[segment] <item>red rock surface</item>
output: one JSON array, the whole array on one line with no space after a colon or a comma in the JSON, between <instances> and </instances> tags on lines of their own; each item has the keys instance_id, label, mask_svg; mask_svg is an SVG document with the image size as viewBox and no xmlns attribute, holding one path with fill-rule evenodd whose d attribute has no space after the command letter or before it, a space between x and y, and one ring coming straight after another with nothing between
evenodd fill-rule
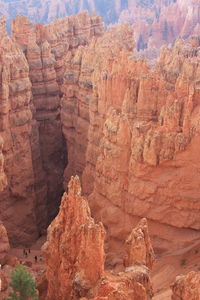
<instances>
[{"instance_id":1,"label":"red rock surface","mask_svg":"<svg viewBox=\"0 0 200 300\"><path fill-rule=\"evenodd\" d=\"M70 175L82 170L83 191L88 195L92 213L97 220L101 220L108 230L107 239L114 246L120 239L124 240L130 232L138 217L146 217L151 221L151 231L154 236L154 241L163 252L169 247L181 247L178 240L170 235L168 230L176 232L176 228L191 228L191 236L200 228L199 217L199 210L198 167L200 163L197 146L199 131L198 119L199 101L199 66L198 61L199 41L196 37L192 43L186 43L180 40L171 48L164 48L156 67L149 69L144 60L135 58L132 54L134 45L130 28L124 26L105 33L102 37L95 39L85 48L81 47L77 51L72 61L66 61L66 71L62 88L63 94L61 112L64 133L67 140L71 141L71 149L68 154L69 164L66 173L67 180ZM159 239L165 240L161 247ZM111 261L114 265L114 253ZM184 239L180 242L184 244Z\"/></svg>"},{"instance_id":2,"label":"red rock surface","mask_svg":"<svg viewBox=\"0 0 200 300\"><path fill-rule=\"evenodd\" d=\"M34 211L35 202L34 185L34 171L32 161L32 157L30 140L33 122L31 108L31 83L29 79L29 67L25 57L16 43L12 38L8 36L5 30L5 20L1 20L1 36L0 45L1 67L0 71L1 73L1 97L0 120L0 133L4 141L3 149L4 163L4 169L8 183L6 188L0 192L0 216L5 225L9 235L13 241L29 241L37 236L37 224Z\"/></svg>"},{"instance_id":3,"label":"red rock surface","mask_svg":"<svg viewBox=\"0 0 200 300\"><path fill-rule=\"evenodd\" d=\"M141 221L136 231L141 230L145 242L135 254L132 252L129 254L133 259L127 263L128 268L125 271L115 275L104 270L104 244L105 232L102 223L96 224L91 217L87 201L81 194L80 179L76 176L71 178L68 187L68 192L63 195L62 201L58 215L51 224L48 229L47 241L43 247L43 253L45 258L46 270L46 277L48 284L46 300L61 299L93 299L98 300L103 299L107 300L118 299L129 299L136 300L150 299L152 296L152 289L148 269L145 265L146 261L140 261L140 266L135 265L138 255L142 256L145 251L147 257L153 256L153 251L151 247L146 220Z\"/></svg>"},{"instance_id":4,"label":"red rock surface","mask_svg":"<svg viewBox=\"0 0 200 300\"><path fill-rule=\"evenodd\" d=\"M47 241L43 247L43 251L47 267L46 273L46 277L48 281L48 290L46 300L55 299L55 294L58 299L65 299L71 296L71 299L75 299L82 296L95 285L102 275L104 270L104 239L105 233L102 223L97 224L96 225L90 215L90 211L86 200L81 194L81 188L78 176L72 178L68 186L68 192L63 195L59 214L58 215L51 224L48 229ZM73 293L76 298L73 298Z\"/></svg>"},{"instance_id":5,"label":"red rock surface","mask_svg":"<svg viewBox=\"0 0 200 300\"><path fill-rule=\"evenodd\" d=\"M8 288L8 283L6 278L1 270L0 271L0 293L4 291Z\"/></svg>"},{"instance_id":6,"label":"red rock surface","mask_svg":"<svg viewBox=\"0 0 200 300\"><path fill-rule=\"evenodd\" d=\"M63 190L63 173L67 163L67 149L65 140L62 133L60 117L60 101L61 95L60 86L63 80L63 60L70 48L70 54L80 45L85 45L93 36L102 34L103 24L98 16L89 17L88 13L84 12L77 16L58 20L47 26L34 25L25 17L17 16L12 25L12 37L8 36L5 30L5 19L1 20L0 27L2 37L0 46L2 65L1 73L2 77L1 87L3 104L0 109L0 133L4 140L3 154L5 163L4 167L8 182L7 189L0 193L0 210L1 218L4 222L9 234L11 243L16 244L28 244L41 234L47 223L56 214ZM3 171L3 158L0 151L0 181L2 188L6 181Z\"/></svg>"},{"instance_id":7,"label":"red rock surface","mask_svg":"<svg viewBox=\"0 0 200 300\"><path fill-rule=\"evenodd\" d=\"M5 264L7 259L8 253L10 249L9 241L8 239L7 232L2 222L0 220L0 265L1 265Z\"/></svg>"},{"instance_id":8,"label":"red rock surface","mask_svg":"<svg viewBox=\"0 0 200 300\"><path fill-rule=\"evenodd\" d=\"M194 271L191 272L184 276L184 275L177 276L175 283L172 286L172 292L173 292L172 296L172 300L199 300L200 298L200 272L193 272Z\"/></svg>"},{"instance_id":9,"label":"red rock surface","mask_svg":"<svg viewBox=\"0 0 200 300\"><path fill-rule=\"evenodd\" d=\"M2 152L3 148L3 140L0 135L0 191L3 191L4 189L7 185L7 180L4 170L4 156Z\"/></svg>"}]
</instances>

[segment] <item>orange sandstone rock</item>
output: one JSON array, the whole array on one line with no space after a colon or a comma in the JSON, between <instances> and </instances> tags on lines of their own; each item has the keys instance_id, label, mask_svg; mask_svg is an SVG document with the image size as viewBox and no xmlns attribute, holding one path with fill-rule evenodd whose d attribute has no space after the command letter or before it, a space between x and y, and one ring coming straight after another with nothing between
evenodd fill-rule
<instances>
[{"instance_id":1,"label":"orange sandstone rock","mask_svg":"<svg viewBox=\"0 0 200 300\"><path fill-rule=\"evenodd\" d=\"M8 254L8 253L10 249L9 241L8 239L7 232L2 222L0 220L0 263L1 265L5 264L8 257L7 258Z\"/></svg>"},{"instance_id":2,"label":"orange sandstone rock","mask_svg":"<svg viewBox=\"0 0 200 300\"><path fill-rule=\"evenodd\" d=\"M90 211L86 200L81 194L81 188L78 176L72 178L68 186L68 192L63 195L59 214L48 228L48 237L43 249L45 260L47 266L46 273L46 277L48 281L48 289L46 299L55 299L55 294L58 299L79 299L79 297L83 296L94 286L95 286L103 274L104 270L104 240L105 232L101 223L95 224L90 215Z\"/></svg>"},{"instance_id":3,"label":"orange sandstone rock","mask_svg":"<svg viewBox=\"0 0 200 300\"><path fill-rule=\"evenodd\" d=\"M155 258L152 246L150 240L148 230L147 220L146 219L142 219L139 223L136 228L134 228L126 241L126 252L125 265L126 267L134 265L145 265L150 269L152 269L153 263L155 259Z\"/></svg>"},{"instance_id":4,"label":"orange sandstone rock","mask_svg":"<svg viewBox=\"0 0 200 300\"><path fill-rule=\"evenodd\" d=\"M4 188L6 183L5 174L9 183L4 191L0 191L0 215L7 229L11 244L29 244L39 236L49 221L56 215L61 196L63 192L63 173L67 163L67 149L66 142L63 137L60 115L60 101L62 93L60 89L63 80L64 68L64 60L68 53L72 53L81 45L86 45L93 36L101 35L103 31L103 24L100 18L94 15L90 17L86 11L77 16L73 16L55 21L48 25L33 25L28 18L18 15L12 24L12 37L7 36L5 21L3 17L0 22L0 59L2 64L0 69L1 79L0 83L1 95L0 120L0 134L4 141L2 157L2 144L0 140L0 190ZM4 173L3 170L3 160L4 162Z\"/></svg>"},{"instance_id":5,"label":"orange sandstone rock","mask_svg":"<svg viewBox=\"0 0 200 300\"><path fill-rule=\"evenodd\" d=\"M200 272L196 272L192 271L186 275L181 275L176 277L176 281L175 282L172 286L172 292L173 292L172 296L172 300L199 300L200 298Z\"/></svg>"},{"instance_id":6,"label":"orange sandstone rock","mask_svg":"<svg viewBox=\"0 0 200 300\"><path fill-rule=\"evenodd\" d=\"M152 256L146 221L142 220L138 227L142 228L143 232L143 237L147 243L141 246L137 253L129 253L130 249L127 250L129 257L134 257L130 263L130 267L126 268L124 272L116 274L104 270L104 243L105 233L102 223L96 224L91 217L87 201L81 194L81 188L78 176L71 178L68 187L68 192L63 195L62 201L58 215L48 228L48 234L47 241L43 247L46 267L46 278L48 283L46 299L77 299L105 299L110 300L114 299L143 300L152 298L152 289L148 269L145 265L146 261L142 260L140 265L136 265L138 256L142 256L145 251L148 257ZM44 288L40 292L44 294Z\"/></svg>"},{"instance_id":7,"label":"orange sandstone rock","mask_svg":"<svg viewBox=\"0 0 200 300\"><path fill-rule=\"evenodd\" d=\"M66 71L62 88L63 94L61 109L61 116L64 134L68 142L69 148L68 156L69 164L65 172L66 179L77 172L82 175L83 189L84 193L88 195L92 214L107 227L107 238L114 246L119 240L123 241L130 232L138 217L145 217L151 220L155 240L165 234L165 244L173 244L177 247L177 240L170 237L167 232L169 228L174 231L178 228L190 228L192 233L199 234L193 230L200 228L199 217L199 210L198 167L200 163L197 146L199 133L198 113L199 109L199 43L197 38L193 44L178 40L172 48L164 47L157 65L150 69L143 59L137 59L133 54L134 43L131 29L127 25L107 32L97 39L93 39L87 47L81 47L76 51L74 56L69 56L66 62ZM161 227L167 229L160 232ZM112 262L114 264L114 256Z\"/></svg>"}]
</instances>

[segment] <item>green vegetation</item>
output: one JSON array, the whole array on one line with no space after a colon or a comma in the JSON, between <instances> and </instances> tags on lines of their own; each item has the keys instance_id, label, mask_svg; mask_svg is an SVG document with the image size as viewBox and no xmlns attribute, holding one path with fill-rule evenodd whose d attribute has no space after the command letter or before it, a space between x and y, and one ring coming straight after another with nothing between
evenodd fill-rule
<instances>
[{"instance_id":1,"label":"green vegetation","mask_svg":"<svg viewBox=\"0 0 200 300\"><path fill-rule=\"evenodd\" d=\"M9 284L10 286L13 290L13 292L9 294L9 298L5 299L8 300L38 300L35 282L32 277L26 270L22 265L17 265L15 269L14 268L11 274L11 280Z\"/></svg>"},{"instance_id":2,"label":"green vegetation","mask_svg":"<svg viewBox=\"0 0 200 300\"><path fill-rule=\"evenodd\" d=\"M187 259L186 258L182 258L180 262L181 266L182 266L186 265L187 261Z\"/></svg>"}]
</instances>

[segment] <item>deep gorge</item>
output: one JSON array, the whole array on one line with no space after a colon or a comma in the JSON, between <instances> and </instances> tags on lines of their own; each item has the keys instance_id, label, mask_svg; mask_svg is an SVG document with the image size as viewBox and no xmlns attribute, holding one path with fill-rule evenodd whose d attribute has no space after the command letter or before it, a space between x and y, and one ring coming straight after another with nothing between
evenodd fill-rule
<instances>
[{"instance_id":1,"label":"deep gorge","mask_svg":"<svg viewBox=\"0 0 200 300\"><path fill-rule=\"evenodd\" d=\"M102 221L107 230L107 238L110 249L115 248L129 233L140 217L148 217L155 250L160 253L186 245L199 236L199 208L198 167L200 163L197 147L199 132L198 114L199 110L199 37L193 37L186 42L178 40L173 48L164 47L156 66L151 69L143 58L137 58L134 54L135 44L130 26L124 25L104 33L103 24L100 18L83 12L79 15L57 20L48 25L32 25L26 17L18 16L13 22L12 37L8 36L5 30L5 20L1 19L1 58L3 62L1 72L1 88L2 102L0 118L1 122L0 132L4 142L3 150L4 170L8 181L7 188L0 194L1 208L1 218L7 229L12 245L29 244L37 238L56 214L65 183L65 188L72 174L81 176L84 195L88 195L92 214L96 220ZM111 249L108 263L115 264L116 256ZM120 258L123 250L117 246ZM180 237L172 238L176 233L180 233Z\"/></svg>"}]
</instances>

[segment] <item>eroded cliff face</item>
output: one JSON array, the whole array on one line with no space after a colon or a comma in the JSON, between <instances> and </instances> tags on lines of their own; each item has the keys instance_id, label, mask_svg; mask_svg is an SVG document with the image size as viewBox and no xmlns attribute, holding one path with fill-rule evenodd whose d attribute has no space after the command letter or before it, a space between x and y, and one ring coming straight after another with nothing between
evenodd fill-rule
<instances>
[{"instance_id":1,"label":"eroded cliff face","mask_svg":"<svg viewBox=\"0 0 200 300\"><path fill-rule=\"evenodd\" d=\"M102 34L103 24L98 16L89 17L88 13L84 12L77 16L58 20L47 26L33 26L26 17L17 16L12 25L12 37L8 36L5 30L5 19L1 23L1 40L2 78L1 87L2 91L1 122L0 133L4 140L3 156L5 173L8 179L7 189L0 193L1 209L1 218L4 222L12 243L30 243L41 233L51 219L56 215L63 190L63 173L67 163L67 147L62 131L60 117L60 101L62 94L60 89L63 79L65 57L81 45L86 45L93 36ZM6 180L2 172L1 179L1 185ZM3 158L1 154L1 161L0 168L2 169Z\"/></svg>"},{"instance_id":2,"label":"eroded cliff face","mask_svg":"<svg viewBox=\"0 0 200 300\"><path fill-rule=\"evenodd\" d=\"M160 238L165 235L164 239L173 244L173 238L169 237L168 231L178 228L200 229L199 208L198 169L200 164L197 145L199 137L199 37L194 37L189 44L179 40L172 49L165 47L157 64L153 69L149 69L143 59L138 60L133 55L134 44L130 27L124 26L105 33L102 37L95 39L86 47L79 48L70 64L66 62L66 70L62 90L64 94L62 101L61 114L66 138L73 141L73 151L69 152L68 160L73 162L73 168L69 165L67 171L67 176L79 170L79 160L74 158L83 156L82 151L86 148L86 153L82 177L84 193L88 194L92 213L97 220L101 220L108 230L107 236L109 241L117 242L119 238L124 239L130 233L132 225L136 222L137 217L146 217L151 221L152 233ZM81 93L81 102L73 101L75 96ZM165 250L166 245L158 248ZM90 115L84 113L88 110ZM82 141L83 136L88 137Z\"/></svg>"},{"instance_id":3,"label":"eroded cliff face","mask_svg":"<svg viewBox=\"0 0 200 300\"><path fill-rule=\"evenodd\" d=\"M0 192L0 212L1 218L9 233L16 242L18 239L29 241L37 235L37 223L34 209L36 202L34 191L34 172L32 160L31 145L32 127L34 123L31 110L31 83L29 77L29 67L27 62L23 53L14 41L7 34L5 28L5 20L1 20L1 39L0 43L1 61L1 98L0 121L0 133L4 141L3 149L4 163L4 169L8 182L7 188Z\"/></svg>"},{"instance_id":4,"label":"eroded cliff face","mask_svg":"<svg viewBox=\"0 0 200 300\"><path fill-rule=\"evenodd\" d=\"M131 245L127 253L131 252L129 256L134 257L135 255L135 260L128 260L126 264L127 267L125 271L115 275L104 270L104 262L105 258L104 249L104 245L105 231L102 223L95 223L90 214L90 210L86 199L81 194L80 179L76 176L71 178L68 187L68 192L63 195L62 201L58 215L48 228L48 234L47 241L43 247L46 267L46 277L48 284L46 299L50 300L55 298L59 300L63 299L93 299L98 300L103 299L107 300L118 299L129 299L136 300L150 299L152 295L152 291L148 268L145 265L146 261L137 261L136 257L145 252L148 257L153 256L153 252L149 238L146 220L142 220L137 229L144 233L141 237L144 242L135 254L133 250L137 247L138 242L133 237L129 237Z\"/></svg>"}]
</instances>

